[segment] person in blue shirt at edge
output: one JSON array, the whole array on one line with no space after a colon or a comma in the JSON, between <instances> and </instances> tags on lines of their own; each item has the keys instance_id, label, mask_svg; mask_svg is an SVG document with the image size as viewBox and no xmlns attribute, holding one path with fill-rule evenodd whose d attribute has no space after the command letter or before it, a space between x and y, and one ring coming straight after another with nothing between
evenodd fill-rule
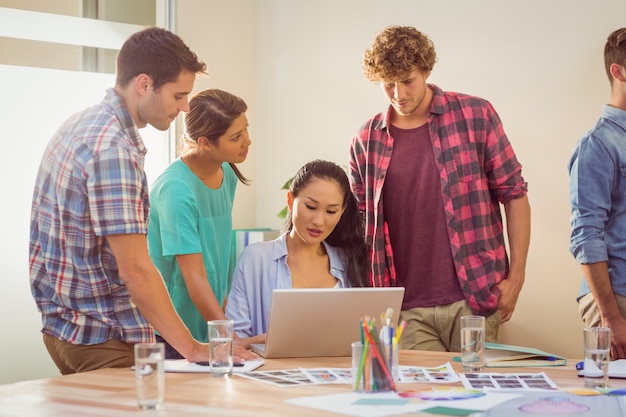
<instances>
[{"instance_id":1,"label":"person in blue shirt at edge","mask_svg":"<svg viewBox=\"0 0 626 417\"><path fill-rule=\"evenodd\" d=\"M225 320L223 308L228 293L231 255L232 209L238 180L247 185L248 181L234 164L245 162L251 142L248 131L247 106L243 99L218 89L207 89L193 96L189 103L189 110L185 117L184 147L181 154L157 179L153 185L150 194L151 207L148 234L148 246L151 257L164 279L175 309L196 339L204 342L208 341L207 320ZM246 350L235 335L234 354L243 359L255 359L254 355ZM166 359L176 359L184 357L157 333L157 340L166 343Z\"/></svg>"},{"instance_id":2,"label":"person in blue shirt at edge","mask_svg":"<svg viewBox=\"0 0 626 417\"><path fill-rule=\"evenodd\" d=\"M348 178L344 170L333 162L314 160L304 165L295 175L287 195L288 212L282 235L273 241L255 243L244 248L237 262L226 309L226 316L234 321L235 332L249 344L265 342L273 289L290 288L323 288L360 287L368 285L368 251L364 239L363 220L357 209L356 201L350 190Z\"/></svg>"},{"instance_id":3,"label":"person in blue shirt at edge","mask_svg":"<svg viewBox=\"0 0 626 417\"><path fill-rule=\"evenodd\" d=\"M611 328L611 359L626 359L626 118L626 28L620 28L609 35L604 48L605 69L611 86L610 103L603 106L601 116L594 127L579 140L569 161L571 217L570 251L581 266L583 278L578 298L579 310L585 327L603 326Z\"/></svg>"},{"instance_id":4,"label":"person in blue shirt at edge","mask_svg":"<svg viewBox=\"0 0 626 417\"><path fill-rule=\"evenodd\" d=\"M161 28L151 27L132 34L124 43L117 56L115 87L109 89L100 103L70 117L54 135L43 154L34 188L30 227L30 281L32 294L42 315L44 345L62 375L110 367L130 367L134 362L133 345L142 342L153 342L155 328L191 361L208 361L208 345L195 340L174 310L161 276L149 257L146 239L149 205L147 180L143 166L147 150L138 130L149 124L159 130L167 130L178 114L189 109L188 99L197 75L206 72L206 67L178 36Z\"/></svg>"}]
</instances>

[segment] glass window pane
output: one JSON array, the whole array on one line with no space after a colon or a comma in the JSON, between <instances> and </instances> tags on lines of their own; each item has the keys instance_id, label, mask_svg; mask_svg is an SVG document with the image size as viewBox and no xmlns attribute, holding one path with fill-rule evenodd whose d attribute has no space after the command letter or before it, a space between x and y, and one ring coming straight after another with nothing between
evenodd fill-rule
<instances>
[{"instance_id":1,"label":"glass window pane","mask_svg":"<svg viewBox=\"0 0 626 417\"><path fill-rule=\"evenodd\" d=\"M117 51L111 49L61 44L36 40L19 39L0 36L0 64L57 69L106 73L111 74L115 73L115 60ZM30 0L0 0L0 7L26 11L48 13L54 15L70 16L112 22L148 26L156 24L156 0L58 0L52 1ZM58 41L71 43L65 39ZM6 36L16 36L10 33Z\"/></svg>"},{"instance_id":2,"label":"glass window pane","mask_svg":"<svg viewBox=\"0 0 626 417\"><path fill-rule=\"evenodd\" d=\"M79 46L12 38L0 37L0 64L69 70L78 71L82 70L82 60L81 55L83 47Z\"/></svg>"},{"instance_id":3,"label":"glass window pane","mask_svg":"<svg viewBox=\"0 0 626 417\"><path fill-rule=\"evenodd\" d=\"M4 7L25 10L79 17L85 17L116 22L133 24L145 26L151 25L155 25L156 19L156 4L155 0L50 0L44 1L40 0L0 0L0 7Z\"/></svg>"}]
</instances>

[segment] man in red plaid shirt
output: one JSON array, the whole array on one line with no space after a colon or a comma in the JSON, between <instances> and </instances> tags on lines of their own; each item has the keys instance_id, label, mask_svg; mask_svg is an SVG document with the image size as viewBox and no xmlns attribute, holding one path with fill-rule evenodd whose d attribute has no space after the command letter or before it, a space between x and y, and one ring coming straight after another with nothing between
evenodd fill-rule
<instances>
[{"instance_id":1,"label":"man in red plaid shirt","mask_svg":"<svg viewBox=\"0 0 626 417\"><path fill-rule=\"evenodd\" d=\"M413 27L392 26L379 33L364 55L363 70L368 80L379 83L390 104L387 110L368 120L352 139L350 169L351 184L365 218L367 243L371 245L371 283L375 286L403 286L406 290L400 317L408 323L401 341L402 349L460 351L460 319L462 315L476 314L486 316L486 341L499 342L500 325L511 318L524 281L526 261L530 237L530 208L527 196L527 185L522 176L521 167L507 138L497 113L488 101L468 95L444 91L427 81L436 60L436 54L432 41ZM509 252L507 256L500 204L505 208Z\"/></svg>"}]
</instances>

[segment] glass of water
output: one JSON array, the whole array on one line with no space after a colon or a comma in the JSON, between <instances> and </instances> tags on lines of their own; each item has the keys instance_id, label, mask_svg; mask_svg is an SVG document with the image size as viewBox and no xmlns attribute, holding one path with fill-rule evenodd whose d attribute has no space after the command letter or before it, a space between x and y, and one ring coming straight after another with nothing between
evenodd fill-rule
<instances>
[{"instance_id":1,"label":"glass of water","mask_svg":"<svg viewBox=\"0 0 626 417\"><path fill-rule=\"evenodd\" d=\"M134 347L136 387L138 405L140 409L160 409L163 407L165 386L164 361L165 356L163 343L137 343Z\"/></svg>"},{"instance_id":2,"label":"glass of water","mask_svg":"<svg viewBox=\"0 0 626 417\"><path fill-rule=\"evenodd\" d=\"M209 349L210 367L209 371L212 376L230 376L233 372L233 348L232 344L233 336L233 320L213 320L207 322L208 326Z\"/></svg>"},{"instance_id":3,"label":"glass of water","mask_svg":"<svg viewBox=\"0 0 626 417\"><path fill-rule=\"evenodd\" d=\"M484 364L485 332L485 316L470 315L461 317L461 360L464 371L477 372L481 371Z\"/></svg>"},{"instance_id":4,"label":"glass of water","mask_svg":"<svg viewBox=\"0 0 626 417\"><path fill-rule=\"evenodd\" d=\"M588 388L608 388L608 371L610 355L611 335L611 330L607 327L590 327L584 329L584 385Z\"/></svg>"}]
</instances>

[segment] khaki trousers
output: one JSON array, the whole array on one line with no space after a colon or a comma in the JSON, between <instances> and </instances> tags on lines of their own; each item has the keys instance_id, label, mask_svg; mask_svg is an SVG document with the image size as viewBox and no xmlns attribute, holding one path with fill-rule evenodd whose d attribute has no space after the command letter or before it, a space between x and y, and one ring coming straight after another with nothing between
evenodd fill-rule
<instances>
[{"instance_id":1,"label":"khaki trousers","mask_svg":"<svg viewBox=\"0 0 626 417\"><path fill-rule=\"evenodd\" d=\"M77 345L62 341L50 335L44 334L43 339L45 345L53 361L62 375L88 371L101 368L130 367L134 364L134 345L115 339L103 343L92 345Z\"/></svg>"},{"instance_id":2,"label":"khaki trousers","mask_svg":"<svg viewBox=\"0 0 626 417\"><path fill-rule=\"evenodd\" d=\"M435 351L460 352L460 316L473 314L466 301L462 300L451 304L431 307L421 307L400 311L400 321L405 320L407 325L401 336L400 349ZM485 319L485 341L499 343L500 337L500 325L501 320L499 310Z\"/></svg>"},{"instance_id":3,"label":"khaki trousers","mask_svg":"<svg viewBox=\"0 0 626 417\"><path fill-rule=\"evenodd\" d=\"M600 312L592 293L589 293L580 298L578 306L579 307L579 311L585 327L602 327ZM622 316L626 318L626 297L618 294L614 294L620 311Z\"/></svg>"}]
</instances>

